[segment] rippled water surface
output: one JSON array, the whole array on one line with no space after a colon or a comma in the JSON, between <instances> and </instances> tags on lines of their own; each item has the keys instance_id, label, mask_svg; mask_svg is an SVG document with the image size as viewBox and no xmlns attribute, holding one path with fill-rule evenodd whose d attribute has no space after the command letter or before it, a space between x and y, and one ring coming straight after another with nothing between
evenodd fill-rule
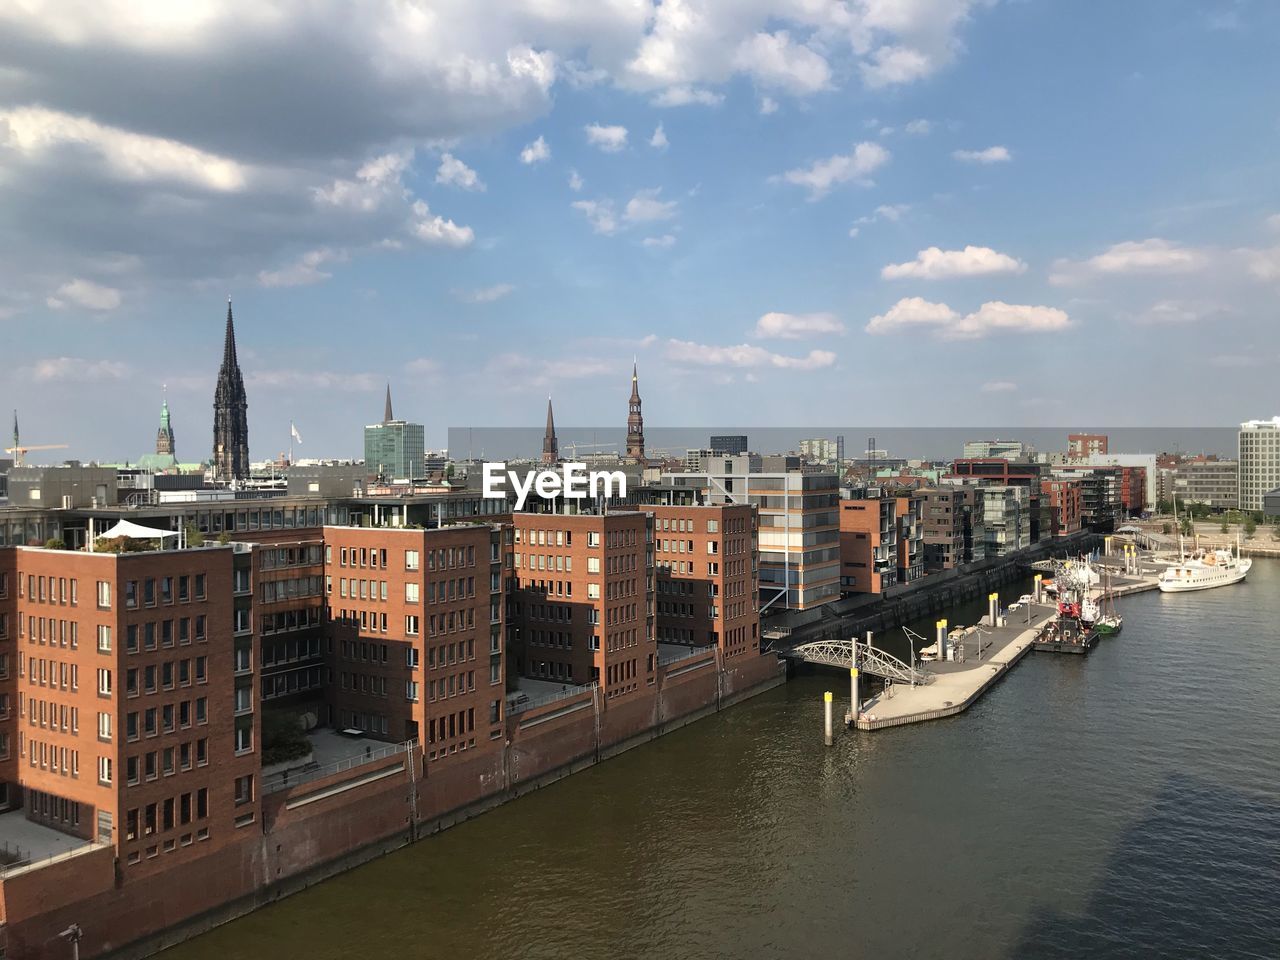
<instances>
[{"instance_id":1,"label":"rippled water surface","mask_svg":"<svg viewBox=\"0 0 1280 960\"><path fill-rule=\"evenodd\" d=\"M808 676L166 952L166 960L290 957L594 958L990 957L1280 957L1280 561L1257 561L1246 585L1172 597L1150 592L1121 601L1125 630L1086 658L1033 655L967 714L918 727L839 737L833 749L821 743L821 693L826 688L848 697L841 677Z\"/></svg>"}]
</instances>

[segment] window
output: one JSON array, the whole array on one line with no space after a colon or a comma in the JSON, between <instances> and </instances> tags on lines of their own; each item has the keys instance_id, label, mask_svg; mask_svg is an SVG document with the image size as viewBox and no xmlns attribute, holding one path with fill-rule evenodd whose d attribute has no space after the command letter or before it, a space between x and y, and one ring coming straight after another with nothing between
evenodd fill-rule
<instances>
[{"instance_id":1,"label":"window","mask_svg":"<svg viewBox=\"0 0 1280 960\"><path fill-rule=\"evenodd\" d=\"M405 620L405 634L411 636L415 636L419 634L419 617L416 615L406 615Z\"/></svg>"},{"instance_id":2,"label":"window","mask_svg":"<svg viewBox=\"0 0 1280 960\"><path fill-rule=\"evenodd\" d=\"M410 582L405 584L405 601L408 603L419 603L419 584Z\"/></svg>"},{"instance_id":3,"label":"window","mask_svg":"<svg viewBox=\"0 0 1280 960\"><path fill-rule=\"evenodd\" d=\"M600 599L600 585L597 583L588 583L587 588L587 593L588 599Z\"/></svg>"},{"instance_id":4,"label":"window","mask_svg":"<svg viewBox=\"0 0 1280 960\"><path fill-rule=\"evenodd\" d=\"M235 785L234 802L239 805L253 801L253 775L247 775L236 778Z\"/></svg>"},{"instance_id":5,"label":"window","mask_svg":"<svg viewBox=\"0 0 1280 960\"><path fill-rule=\"evenodd\" d=\"M112 673L110 669L100 668L97 670L98 682L98 693L102 696L110 696L112 692Z\"/></svg>"},{"instance_id":6,"label":"window","mask_svg":"<svg viewBox=\"0 0 1280 960\"><path fill-rule=\"evenodd\" d=\"M419 698L419 684L415 681L406 681L406 700L417 702Z\"/></svg>"},{"instance_id":7,"label":"window","mask_svg":"<svg viewBox=\"0 0 1280 960\"><path fill-rule=\"evenodd\" d=\"M196 574L194 581L194 599L201 600L205 599L206 593L206 579L205 574Z\"/></svg>"},{"instance_id":8,"label":"window","mask_svg":"<svg viewBox=\"0 0 1280 960\"><path fill-rule=\"evenodd\" d=\"M589 531L587 535L587 547L600 547L600 533L593 531Z\"/></svg>"},{"instance_id":9,"label":"window","mask_svg":"<svg viewBox=\"0 0 1280 960\"><path fill-rule=\"evenodd\" d=\"M415 571L419 570L420 566L419 552L415 550L405 550L405 569L409 571Z\"/></svg>"},{"instance_id":10,"label":"window","mask_svg":"<svg viewBox=\"0 0 1280 960\"><path fill-rule=\"evenodd\" d=\"M100 740L109 741L112 739L112 714L103 712L98 712L98 735Z\"/></svg>"},{"instance_id":11,"label":"window","mask_svg":"<svg viewBox=\"0 0 1280 960\"><path fill-rule=\"evenodd\" d=\"M104 609L110 609L111 605L111 583L104 581L97 581L97 606Z\"/></svg>"},{"instance_id":12,"label":"window","mask_svg":"<svg viewBox=\"0 0 1280 960\"><path fill-rule=\"evenodd\" d=\"M600 574L600 559L597 557L589 557L587 560L587 572L590 574Z\"/></svg>"},{"instance_id":13,"label":"window","mask_svg":"<svg viewBox=\"0 0 1280 960\"><path fill-rule=\"evenodd\" d=\"M108 785L112 783L112 758L108 757L98 757L98 779L100 784Z\"/></svg>"},{"instance_id":14,"label":"window","mask_svg":"<svg viewBox=\"0 0 1280 960\"><path fill-rule=\"evenodd\" d=\"M414 647L406 647L406 665L411 669L415 669L419 666L420 660L420 653L418 649Z\"/></svg>"},{"instance_id":15,"label":"window","mask_svg":"<svg viewBox=\"0 0 1280 960\"><path fill-rule=\"evenodd\" d=\"M240 753L248 751L252 749L252 726L238 726L235 731L235 752Z\"/></svg>"},{"instance_id":16,"label":"window","mask_svg":"<svg viewBox=\"0 0 1280 960\"><path fill-rule=\"evenodd\" d=\"M107 625L99 625L97 629L98 648L99 652L110 652L112 648L111 645L111 627Z\"/></svg>"}]
</instances>

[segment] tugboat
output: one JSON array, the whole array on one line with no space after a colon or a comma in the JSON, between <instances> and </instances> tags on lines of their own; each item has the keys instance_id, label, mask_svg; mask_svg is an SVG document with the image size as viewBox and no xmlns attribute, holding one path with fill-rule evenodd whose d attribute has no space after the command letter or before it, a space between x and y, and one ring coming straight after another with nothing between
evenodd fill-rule
<instances>
[{"instance_id":1,"label":"tugboat","mask_svg":"<svg viewBox=\"0 0 1280 960\"><path fill-rule=\"evenodd\" d=\"M1097 644L1099 637L1096 625L1102 615L1098 605L1089 595L1092 573L1087 566L1073 565L1068 560L1054 576L1058 589L1057 614L1044 625L1032 641L1032 647L1038 651L1072 654L1086 654Z\"/></svg>"}]
</instances>

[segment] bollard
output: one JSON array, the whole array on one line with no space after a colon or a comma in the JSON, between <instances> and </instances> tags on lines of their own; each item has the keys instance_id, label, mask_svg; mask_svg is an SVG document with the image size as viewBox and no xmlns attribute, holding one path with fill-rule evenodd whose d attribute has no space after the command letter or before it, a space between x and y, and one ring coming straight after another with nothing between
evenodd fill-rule
<instances>
[{"instance_id":1,"label":"bollard","mask_svg":"<svg viewBox=\"0 0 1280 960\"><path fill-rule=\"evenodd\" d=\"M826 746L833 746L833 696L832 692L828 691L824 693L825 722L824 729L824 741Z\"/></svg>"},{"instance_id":2,"label":"bollard","mask_svg":"<svg viewBox=\"0 0 1280 960\"><path fill-rule=\"evenodd\" d=\"M852 721L855 726L860 710L859 671L857 667L851 667L850 671L851 685L851 717Z\"/></svg>"},{"instance_id":3,"label":"bollard","mask_svg":"<svg viewBox=\"0 0 1280 960\"><path fill-rule=\"evenodd\" d=\"M998 624L998 609L999 597L998 593L993 593L989 595L989 616L990 626L994 629Z\"/></svg>"},{"instance_id":4,"label":"bollard","mask_svg":"<svg viewBox=\"0 0 1280 960\"><path fill-rule=\"evenodd\" d=\"M947 630L948 622L945 618L936 622L937 660L942 663L946 658Z\"/></svg>"},{"instance_id":5,"label":"bollard","mask_svg":"<svg viewBox=\"0 0 1280 960\"><path fill-rule=\"evenodd\" d=\"M1036 573L1033 579L1033 592L1034 602L1039 605L1042 601L1042 574Z\"/></svg>"}]
</instances>

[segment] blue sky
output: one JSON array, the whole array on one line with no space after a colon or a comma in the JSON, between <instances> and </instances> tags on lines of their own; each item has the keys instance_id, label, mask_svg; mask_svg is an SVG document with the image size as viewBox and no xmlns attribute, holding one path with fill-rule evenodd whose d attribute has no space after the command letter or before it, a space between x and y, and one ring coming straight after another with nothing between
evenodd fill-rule
<instances>
[{"instance_id":1,"label":"blue sky","mask_svg":"<svg viewBox=\"0 0 1280 960\"><path fill-rule=\"evenodd\" d=\"M427 423L429 446L442 446L449 425L537 426L551 392L561 424L623 423L631 359L638 356L648 421L663 424L761 423L1221 425L1275 413L1280 279L1280 6L1263 2L1078 4L1045 0L793 0L308 4L289 0L237 9L213 1L179 11L159 3L37 3L0 12L0 403L20 409L27 442L67 442L70 457L134 458L152 446L162 384L167 384L181 458L206 458L226 296L233 295L255 459L285 448L291 418L304 434L304 455L357 455L362 424L380 418L383 384L391 381L398 414Z\"/></svg>"}]
</instances>

